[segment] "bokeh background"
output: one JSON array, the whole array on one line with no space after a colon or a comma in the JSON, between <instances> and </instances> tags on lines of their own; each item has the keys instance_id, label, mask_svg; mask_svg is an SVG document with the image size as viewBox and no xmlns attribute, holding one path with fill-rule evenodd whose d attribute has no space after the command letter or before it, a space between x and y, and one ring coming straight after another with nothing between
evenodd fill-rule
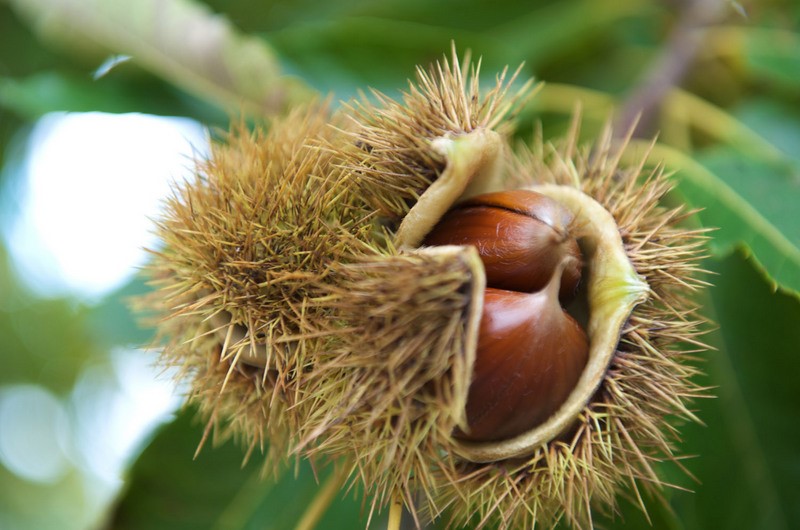
<instances>
[{"instance_id":1,"label":"bokeh background","mask_svg":"<svg viewBox=\"0 0 800 530\"><path fill-rule=\"evenodd\" d=\"M707 340L717 349L705 356L703 381L716 397L695 404L703 424L683 428L686 474L670 466L663 470L678 487L665 492L664 501L645 498L650 520L637 510L638 499L621 500L620 513L598 518L600 528L715 529L800 529L800 161L800 3L795 1L627 0L554 0L493 2L477 0L263 0L0 0L0 529L178 528L195 529L292 529L327 478L304 465L263 481L257 456L243 467L241 452L231 443L193 455L203 431L190 410L181 410L181 389L153 365L155 354L145 348L152 336L129 312L127 300L148 290L137 273L152 246L151 219L158 216L160 201L208 151L208 140L242 112L251 119L283 111L316 90L342 101L371 86L397 97L418 64L428 64L449 51L451 41L481 57L487 81L506 64L546 84L520 116L520 137L529 137L539 121L547 139L563 135L578 104L583 116L582 136L589 141L609 119L624 130L640 116L635 138L659 140L652 157L676 172L676 198L702 209L698 222L716 228L707 263L714 286L703 297L704 313L718 324ZM317 527L328 529L364 527L362 506L353 494L341 494Z\"/></svg>"}]
</instances>

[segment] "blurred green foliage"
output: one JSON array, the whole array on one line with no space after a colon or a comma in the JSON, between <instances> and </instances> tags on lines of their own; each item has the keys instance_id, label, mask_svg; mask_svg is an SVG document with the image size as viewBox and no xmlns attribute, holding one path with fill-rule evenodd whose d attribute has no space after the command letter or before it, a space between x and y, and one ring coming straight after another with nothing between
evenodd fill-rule
<instances>
[{"instance_id":1,"label":"blurred green foliage","mask_svg":"<svg viewBox=\"0 0 800 530\"><path fill-rule=\"evenodd\" d=\"M707 355L704 381L718 397L696 404L706 426L686 425L682 452L695 456L684 463L696 480L679 473L673 479L680 488L666 492L667 505L648 498L649 523L632 502L622 501L621 514L597 522L603 527L676 529L735 528L787 529L800 527L800 395L795 380L800 367L800 110L800 4L790 0L726 3L723 15L708 28L680 83L684 92L669 92L650 116L668 168L677 171L678 193L693 206L704 209L698 217L707 226L718 227L706 267L715 273L705 312L719 326L709 339L718 350ZM397 96L417 64L427 64L449 50L451 40L483 57L483 72L489 76L504 66L525 63L521 76L533 76L549 85L523 114L522 136L530 134L533 120L541 120L547 138L564 132L575 104L582 102L587 138L621 107L662 57L689 1L626 0L618 2L589 0L488 2L479 0L430 2L423 0L279 0L256 3L243 0L208 0L207 11L191 11L203 24L212 20L211 10L226 17L235 28L226 60L268 61L272 49L282 69L321 91L346 100L369 85ZM142 112L193 117L211 126L226 127L231 102L206 89L202 70L172 77L137 56L94 81L91 76L107 53L132 53L131 49L110 49L101 32L84 32L69 0L8 0L0 5L0 159L8 178L26 132L35 119L50 111ZM320 485L307 464L286 473L279 482L258 480L258 455L243 470L238 447L205 448L196 462L190 459L202 430L191 422L192 411L184 411L177 421L161 430L131 471L117 508L105 519L111 528L291 528ZM0 384L34 383L66 396L86 363L101 362L114 345L145 344L149 333L136 326L123 300L146 289L138 280L94 306L66 299L40 299L20 286L4 249L0 248ZM11 522L29 519L29 528L56 528L75 499L74 473L48 487L29 484L0 466L0 509ZM350 495L339 496L319 528L356 528L363 524L361 504ZM54 32L42 14L50 9L63 15L61 32ZM181 39L164 39L161 54L180 56ZM267 46L254 52L240 36L252 36ZM7 195L0 204L14 204L13 188L0 183ZM124 32L106 20L98 15L100 29ZM105 0L120 9L134 9L130 3ZM9 209L0 213L0 222L10 223Z\"/></svg>"},{"instance_id":2,"label":"blurred green foliage","mask_svg":"<svg viewBox=\"0 0 800 530\"><path fill-rule=\"evenodd\" d=\"M283 472L279 479L264 472L262 462L253 460L242 466L242 451L230 442L217 448L207 447L193 458L202 434L202 425L193 420L194 411L188 409L172 424L165 426L141 456L131 473L125 500L114 513L109 525L116 530L209 528L216 530L239 529L258 530L278 530L295 527L309 504L330 475L330 470L316 470L307 462ZM353 493L340 492L335 506L324 515L318 528L358 528L362 526L362 506Z\"/></svg>"}]
</instances>

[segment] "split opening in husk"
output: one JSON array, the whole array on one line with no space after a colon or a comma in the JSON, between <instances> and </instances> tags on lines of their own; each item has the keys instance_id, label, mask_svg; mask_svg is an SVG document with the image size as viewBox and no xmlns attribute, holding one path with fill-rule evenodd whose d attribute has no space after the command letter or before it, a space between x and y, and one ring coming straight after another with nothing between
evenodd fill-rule
<instances>
[{"instance_id":1,"label":"split opening in husk","mask_svg":"<svg viewBox=\"0 0 800 530\"><path fill-rule=\"evenodd\" d=\"M554 439L569 429L600 385L616 350L622 328L636 305L646 300L649 292L648 284L639 276L628 258L614 218L602 205L578 189L568 186L551 184L532 186L527 188L552 198L571 212L580 231L579 241L585 262L583 288L588 314L585 319L590 348L588 362L577 385L562 406L545 422L522 434L503 441L477 442L454 440L455 451L460 457L473 462L489 462L529 456L540 446ZM500 178L502 149L497 138L489 131L477 130L458 138L439 138L432 142L433 147L447 158L447 166L439 179L425 192L400 225L396 241L400 246L415 247L450 208L461 200L495 189ZM473 322L472 328L476 333L478 328ZM483 276L483 270L475 272Z\"/></svg>"}]
</instances>

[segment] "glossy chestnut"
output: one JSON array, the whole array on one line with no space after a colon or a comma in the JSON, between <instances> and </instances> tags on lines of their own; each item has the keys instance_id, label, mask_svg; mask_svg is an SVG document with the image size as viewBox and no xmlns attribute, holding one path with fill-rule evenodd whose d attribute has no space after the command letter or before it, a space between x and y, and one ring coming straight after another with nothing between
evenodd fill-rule
<instances>
[{"instance_id":1,"label":"glossy chestnut","mask_svg":"<svg viewBox=\"0 0 800 530\"><path fill-rule=\"evenodd\" d=\"M487 441L507 439L524 432L543 422L557 410L573 390L587 362L589 347L586 334L579 324L561 308L557 298L558 275L554 275L550 286L536 293L525 293L489 288L485 290L483 315L480 325L475 369L466 405L468 431L455 433L462 439L474 441Z\"/></svg>"},{"instance_id":2,"label":"glossy chestnut","mask_svg":"<svg viewBox=\"0 0 800 530\"><path fill-rule=\"evenodd\" d=\"M471 245L476 247L483 262L489 287L522 292L536 292L546 285L558 266L565 262L559 296L566 301L575 293L581 277L582 255L576 240L570 233L573 214L548 197L530 190L517 190L480 195L462 203L446 214L425 238L423 245Z\"/></svg>"}]
</instances>

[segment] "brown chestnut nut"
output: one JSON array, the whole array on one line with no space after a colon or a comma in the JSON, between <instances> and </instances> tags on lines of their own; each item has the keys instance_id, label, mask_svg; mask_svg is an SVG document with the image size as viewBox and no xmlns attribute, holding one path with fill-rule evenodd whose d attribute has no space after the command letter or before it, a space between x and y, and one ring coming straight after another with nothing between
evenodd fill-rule
<instances>
[{"instance_id":1,"label":"brown chestnut nut","mask_svg":"<svg viewBox=\"0 0 800 530\"><path fill-rule=\"evenodd\" d=\"M556 290L561 275L556 273L544 290L531 294L488 288L485 292L483 313L479 333L476 362L466 405L468 432L456 431L455 437L473 441L490 441L507 439L527 431L544 422L562 405L575 387L587 362L589 347L586 334L577 322L560 307Z\"/></svg>"},{"instance_id":2,"label":"brown chestnut nut","mask_svg":"<svg viewBox=\"0 0 800 530\"><path fill-rule=\"evenodd\" d=\"M582 256L576 240L568 233L573 217L569 211L547 196L528 190L516 190L479 195L461 204L446 214L425 238L423 245L471 245L477 248L484 265L488 287L525 292L538 291L546 285L560 264L566 262L560 289L560 298L567 300L574 294L581 277Z\"/></svg>"}]
</instances>

